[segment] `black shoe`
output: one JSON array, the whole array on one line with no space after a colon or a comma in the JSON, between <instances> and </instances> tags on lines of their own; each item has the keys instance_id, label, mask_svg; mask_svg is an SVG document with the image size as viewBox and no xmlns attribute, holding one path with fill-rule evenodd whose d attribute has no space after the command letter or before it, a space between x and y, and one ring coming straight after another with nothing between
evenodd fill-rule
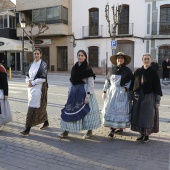
<instances>
[{"instance_id":1,"label":"black shoe","mask_svg":"<svg viewBox=\"0 0 170 170\"><path fill-rule=\"evenodd\" d=\"M114 135L115 129L111 128L111 130L108 136L112 138L114 137Z\"/></svg>"},{"instance_id":2,"label":"black shoe","mask_svg":"<svg viewBox=\"0 0 170 170\"><path fill-rule=\"evenodd\" d=\"M25 130L21 132L20 131L21 135L26 136L30 135L29 134L29 132Z\"/></svg>"},{"instance_id":3,"label":"black shoe","mask_svg":"<svg viewBox=\"0 0 170 170\"><path fill-rule=\"evenodd\" d=\"M144 136L143 141L145 143L147 143L149 140L149 136Z\"/></svg>"},{"instance_id":4,"label":"black shoe","mask_svg":"<svg viewBox=\"0 0 170 170\"><path fill-rule=\"evenodd\" d=\"M136 140L138 141L142 141L143 140L145 136L143 135L139 136Z\"/></svg>"},{"instance_id":5,"label":"black shoe","mask_svg":"<svg viewBox=\"0 0 170 170\"><path fill-rule=\"evenodd\" d=\"M88 130L87 132L83 137L83 139L87 139L91 137L92 135L92 130Z\"/></svg>"},{"instance_id":6,"label":"black shoe","mask_svg":"<svg viewBox=\"0 0 170 170\"><path fill-rule=\"evenodd\" d=\"M68 137L69 132L67 131L65 131L63 132L57 135L59 136L57 137L64 138Z\"/></svg>"},{"instance_id":7,"label":"black shoe","mask_svg":"<svg viewBox=\"0 0 170 170\"><path fill-rule=\"evenodd\" d=\"M123 132L123 129L119 129L115 130L115 133L119 133Z\"/></svg>"},{"instance_id":8,"label":"black shoe","mask_svg":"<svg viewBox=\"0 0 170 170\"><path fill-rule=\"evenodd\" d=\"M47 121L42 125L44 126L40 127L40 130L42 130L48 127L49 126L49 122Z\"/></svg>"}]
</instances>

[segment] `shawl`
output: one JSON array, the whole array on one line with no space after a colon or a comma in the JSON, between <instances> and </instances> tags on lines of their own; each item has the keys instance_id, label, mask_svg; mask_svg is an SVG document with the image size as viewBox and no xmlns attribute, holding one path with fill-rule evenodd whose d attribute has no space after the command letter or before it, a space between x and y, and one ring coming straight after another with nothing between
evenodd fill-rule
<instances>
[{"instance_id":1,"label":"shawl","mask_svg":"<svg viewBox=\"0 0 170 170\"><path fill-rule=\"evenodd\" d=\"M95 80L95 74L94 74L92 69L88 64L86 59L85 61L80 64L82 65L79 65L78 61L73 67L71 71L71 75L70 80L73 85L80 84L84 84L83 78L84 80L84 78L93 77Z\"/></svg>"},{"instance_id":2,"label":"shawl","mask_svg":"<svg viewBox=\"0 0 170 170\"><path fill-rule=\"evenodd\" d=\"M47 65L42 59L40 66L34 79L34 80L38 78L42 78L47 80ZM27 73L28 78L29 77L29 73ZM31 62L29 69L30 68L32 64Z\"/></svg>"},{"instance_id":3,"label":"shawl","mask_svg":"<svg viewBox=\"0 0 170 170\"><path fill-rule=\"evenodd\" d=\"M35 76L34 80L38 78L41 78L46 79L47 88L48 88L47 77L47 64L42 60L39 68L36 75ZM29 76L29 71L27 74L28 78ZM31 63L29 68L30 68L32 63Z\"/></svg>"},{"instance_id":4,"label":"shawl","mask_svg":"<svg viewBox=\"0 0 170 170\"><path fill-rule=\"evenodd\" d=\"M120 85L123 86L131 80L132 80L133 75L131 70L127 67L124 65L119 65L121 66L116 66L112 67L112 69L108 72L107 77L107 79L110 83L110 76L113 75L120 75L121 77Z\"/></svg>"},{"instance_id":5,"label":"shawl","mask_svg":"<svg viewBox=\"0 0 170 170\"><path fill-rule=\"evenodd\" d=\"M158 95L162 96L162 93L160 81L159 77L156 71L150 67L149 67L146 69L145 70L143 66L135 71L133 79L131 84L130 89L134 91L139 91L141 88L141 86L143 91L144 93L145 94L154 93ZM143 74L143 84L141 84L141 80Z\"/></svg>"}]
</instances>

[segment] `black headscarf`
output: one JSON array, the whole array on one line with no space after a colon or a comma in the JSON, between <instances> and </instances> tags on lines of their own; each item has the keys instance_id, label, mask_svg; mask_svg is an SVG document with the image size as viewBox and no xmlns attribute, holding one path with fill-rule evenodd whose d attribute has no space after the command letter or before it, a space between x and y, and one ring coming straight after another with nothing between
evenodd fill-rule
<instances>
[{"instance_id":1,"label":"black headscarf","mask_svg":"<svg viewBox=\"0 0 170 170\"><path fill-rule=\"evenodd\" d=\"M112 67L110 71L108 73L107 78L110 82L110 76L113 75L121 75L121 78L120 85L123 86L131 80L132 80L133 75L131 70L127 67L124 65L119 65L121 66L116 66Z\"/></svg>"},{"instance_id":2,"label":"black headscarf","mask_svg":"<svg viewBox=\"0 0 170 170\"><path fill-rule=\"evenodd\" d=\"M78 61L73 67L71 72L71 76L70 80L73 85L79 84L83 84L84 83L82 79L90 77L94 77L95 80L95 74L94 74L92 69L88 64L86 58L84 62L83 62L79 65Z\"/></svg>"}]
</instances>

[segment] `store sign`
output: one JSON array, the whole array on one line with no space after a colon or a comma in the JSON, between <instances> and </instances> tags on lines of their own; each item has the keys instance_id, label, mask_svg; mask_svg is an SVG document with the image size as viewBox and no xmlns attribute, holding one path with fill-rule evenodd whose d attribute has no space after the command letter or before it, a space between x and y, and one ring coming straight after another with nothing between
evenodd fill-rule
<instances>
[{"instance_id":1,"label":"store sign","mask_svg":"<svg viewBox=\"0 0 170 170\"><path fill-rule=\"evenodd\" d=\"M35 44L38 45L42 45L51 44L51 39L37 39L39 40L35 40Z\"/></svg>"},{"instance_id":2,"label":"store sign","mask_svg":"<svg viewBox=\"0 0 170 170\"><path fill-rule=\"evenodd\" d=\"M0 46L3 46L4 44L4 42L0 42Z\"/></svg>"}]
</instances>

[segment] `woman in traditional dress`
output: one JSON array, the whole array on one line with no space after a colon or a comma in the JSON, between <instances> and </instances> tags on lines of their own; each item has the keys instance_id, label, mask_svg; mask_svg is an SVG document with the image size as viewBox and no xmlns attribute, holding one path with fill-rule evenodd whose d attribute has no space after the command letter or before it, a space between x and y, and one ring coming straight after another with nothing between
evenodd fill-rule
<instances>
[{"instance_id":1,"label":"woman in traditional dress","mask_svg":"<svg viewBox=\"0 0 170 170\"><path fill-rule=\"evenodd\" d=\"M64 131L58 136L61 138L67 137L69 132L79 132L83 130L87 130L87 133L83 136L85 139L91 137L92 135L92 130L97 128L101 125L101 121L99 108L94 93L94 80L95 76L91 68L88 64L87 59L87 55L85 51L83 50L79 50L77 54L78 61L73 67L71 72L70 85L67 103L66 104L64 108L61 112L61 129Z\"/></svg>"},{"instance_id":2,"label":"woman in traditional dress","mask_svg":"<svg viewBox=\"0 0 170 170\"><path fill-rule=\"evenodd\" d=\"M9 104L8 99L8 86L7 73L5 68L2 64L2 60L0 63L0 88L1 92L0 99L0 131L2 131L4 127L5 124L11 121L12 121L12 117Z\"/></svg>"},{"instance_id":3,"label":"woman in traditional dress","mask_svg":"<svg viewBox=\"0 0 170 170\"><path fill-rule=\"evenodd\" d=\"M104 100L104 106L102 110L102 113L104 117L104 126L109 127L110 127L111 130L109 134L109 137L113 138L114 137L114 133L118 133L123 131L124 128L126 128L130 127L129 103L130 102L129 97L129 90L131 80L133 75L131 70L127 67L125 66L128 65L131 61L131 57L127 55L126 55L122 52L118 52L117 54L110 57L110 61L115 65L112 68L109 72L105 81L102 97Z\"/></svg>"},{"instance_id":4,"label":"woman in traditional dress","mask_svg":"<svg viewBox=\"0 0 170 170\"><path fill-rule=\"evenodd\" d=\"M29 135L30 130L32 126L35 126L39 124L44 123L42 127L40 128L41 130L49 126L49 122L48 121L46 108L47 104L47 91L48 87L47 82L47 64L41 59L42 55L42 53L41 49L37 48L33 50L34 59L34 61L35 62L31 63L29 71L26 77L26 82L28 85L28 108L26 120L26 128L24 131L20 132L23 135Z\"/></svg>"},{"instance_id":5,"label":"woman in traditional dress","mask_svg":"<svg viewBox=\"0 0 170 170\"><path fill-rule=\"evenodd\" d=\"M133 105L131 113L131 130L135 131L140 133L140 135L137 139L137 141L149 142L149 135L152 133L157 133L159 130L159 111L158 109L160 104L160 100L162 95L162 93L159 76L158 75L156 71L150 67L151 59L151 55L149 54L144 54L142 58L143 66L135 71L132 81L130 89L132 89L133 93L133 99L132 97Z\"/></svg>"}]
</instances>

